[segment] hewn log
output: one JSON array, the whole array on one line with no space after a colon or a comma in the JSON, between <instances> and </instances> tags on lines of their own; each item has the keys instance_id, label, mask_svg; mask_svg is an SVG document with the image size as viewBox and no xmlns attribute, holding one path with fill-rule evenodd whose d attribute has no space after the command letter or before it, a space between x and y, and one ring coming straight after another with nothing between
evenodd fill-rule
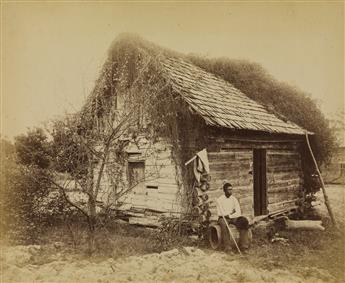
<instances>
[{"instance_id":1,"label":"hewn log","mask_svg":"<svg viewBox=\"0 0 345 283\"><path fill-rule=\"evenodd\" d=\"M269 155L277 155L281 156L282 155L287 156L285 155L289 156L291 155L293 156L297 156L295 155L299 156L300 155L297 151L296 153L296 148L292 150L284 150L280 149L274 150L270 150L266 153Z\"/></svg>"},{"instance_id":2,"label":"hewn log","mask_svg":"<svg viewBox=\"0 0 345 283\"><path fill-rule=\"evenodd\" d=\"M273 184L275 183L271 184L267 187L267 192L268 194L283 193L291 191L299 191L301 187L301 184L293 184L289 185L285 184Z\"/></svg>"},{"instance_id":3,"label":"hewn log","mask_svg":"<svg viewBox=\"0 0 345 283\"><path fill-rule=\"evenodd\" d=\"M322 221L314 220L291 220L287 218L285 220L286 229L289 230L315 230L324 231L325 229L322 225Z\"/></svg>"},{"instance_id":4,"label":"hewn log","mask_svg":"<svg viewBox=\"0 0 345 283\"><path fill-rule=\"evenodd\" d=\"M283 202L290 201L298 199L298 191L290 191L286 193L273 194L269 194L267 195L268 203L269 204L279 203Z\"/></svg>"},{"instance_id":5,"label":"hewn log","mask_svg":"<svg viewBox=\"0 0 345 283\"><path fill-rule=\"evenodd\" d=\"M294 203L299 200L297 197L296 199L280 202L278 203L268 204L268 210L270 214L283 209L288 209L295 208L298 206Z\"/></svg>"},{"instance_id":6,"label":"hewn log","mask_svg":"<svg viewBox=\"0 0 345 283\"><path fill-rule=\"evenodd\" d=\"M284 180L268 178L267 180L268 186L274 185L278 185L285 186L296 184L300 184L302 180L300 179L302 178L295 178L287 180Z\"/></svg>"},{"instance_id":7,"label":"hewn log","mask_svg":"<svg viewBox=\"0 0 345 283\"><path fill-rule=\"evenodd\" d=\"M269 166L267 169L267 173L273 173L280 172L284 173L287 172L301 172L301 166L299 165L287 164L289 165L280 165L272 166L270 163Z\"/></svg>"},{"instance_id":8,"label":"hewn log","mask_svg":"<svg viewBox=\"0 0 345 283\"><path fill-rule=\"evenodd\" d=\"M132 224L147 226L158 227L160 225L159 220L155 217L151 217L142 218L136 217L130 217L129 219L129 223Z\"/></svg>"},{"instance_id":9,"label":"hewn log","mask_svg":"<svg viewBox=\"0 0 345 283\"><path fill-rule=\"evenodd\" d=\"M214 152L210 152L208 153L209 161L211 162L214 160L224 160L235 159L238 154L242 155L246 155L250 159L252 155L252 151L250 150L232 150L232 151Z\"/></svg>"},{"instance_id":10,"label":"hewn log","mask_svg":"<svg viewBox=\"0 0 345 283\"><path fill-rule=\"evenodd\" d=\"M228 180L232 183L233 187L236 183L236 185L245 185L249 183L252 179L252 175L248 173L250 172L248 171L243 171L237 170L235 171L223 171L213 172L211 176L212 176L212 181L209 183L212 185L219 183L217 184L222 184L224 180Z\"/></svg>"},{"instance_id":11,"label":"hewn log","mask_svg":"<svg viewBox=\"0 0 345 283\"><path fill-rule=\"evenodd\" d=\"M273 144L268 142L266 143L259 143L255 144L245 143L216 143L212 144L212 148L214 151L217 150L221 152L223 151L225 152L233 150L242 150L247 149L249 150L254 148L261 149L259 148L268 149L293 149L290 143L282 144Z\"/></svg>"},{"instance_id":12,"label":"hewn log","mask_svg":"<svg viewBox=\"0 0 345 283\"><path fill-rule=\"evenodd\" d=\"M272 179L276 181L295 180L302 179L302 172L294 171L292 172L282 172L268 173L267 176L268 179L272 180Z\"/></svg>"}]
</instances>

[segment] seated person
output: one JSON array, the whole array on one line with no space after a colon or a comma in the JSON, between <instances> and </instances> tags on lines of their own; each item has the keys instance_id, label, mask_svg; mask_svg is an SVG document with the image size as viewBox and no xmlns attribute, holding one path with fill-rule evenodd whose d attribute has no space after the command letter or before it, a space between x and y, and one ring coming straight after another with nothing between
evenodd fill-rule
<instances>
[{"instance_id":1,"label":"seated person","mask_svg":"<svg viewBox=\"0 0 345 283\"><path fill-rule=\"evenodd\" d=\"M241 216L241 211L239 203L236 197L232 196L232 185L227 181L223 186L224 195L220 196L217 200L217 204L218 222L221 228L224 248L227 250L231 247L231 242L233 241L230 237L228 229L224 221L223 215L228 223L228 224L232 224L236 226L236 227L240 232L240 246L242 241L243 245L244 244L242 239L248 237L248 233L247 232L249 228L249 223L246 217Z\"/></svg>"}]
</instances>

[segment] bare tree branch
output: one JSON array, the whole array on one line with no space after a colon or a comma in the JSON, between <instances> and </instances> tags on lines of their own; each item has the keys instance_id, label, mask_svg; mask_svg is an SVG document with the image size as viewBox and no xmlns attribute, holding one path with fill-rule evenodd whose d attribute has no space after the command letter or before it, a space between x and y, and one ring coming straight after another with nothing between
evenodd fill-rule
<instances>
[{"instance_id":1,"label":"bare tree branch","mask_svg":"<svg viewBox=\"0 0 345 283\"><path fill-rule=\"evenodd\" d=\"M83 209L70 200L66 193L65 188L60 185L53 180L50 180L52 183L53 184L59 189L67 203L68 203L72 206L76 208L78 210L84 215L87 217L89 217L88 213Z\"/></svg>"}]
</instances>

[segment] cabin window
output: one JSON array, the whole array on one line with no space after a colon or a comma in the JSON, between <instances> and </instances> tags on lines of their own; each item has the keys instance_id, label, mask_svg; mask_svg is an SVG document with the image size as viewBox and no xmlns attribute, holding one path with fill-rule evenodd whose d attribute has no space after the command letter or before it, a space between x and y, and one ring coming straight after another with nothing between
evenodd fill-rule
<instances>
[{"instance_id":1,"label":"cabin window","mask_svg":"<svg viewBox=\"0 0 345 283\"><path fill-rule=\"evenodd\" d=\"M254 197L254 216L262 215L267 213L267 192L266 169L266 149L253 149L253 175Z\"/></svg>"},{"instance_id":2,"label":"cabin window","mask_svg":"<svg viewBox=\"0 0 345 283\"><path fill-rule=\"evenodd\" d=\"M145 180L145 162L143 161L137 161L135 162L128 162L128 179L129 185L130 187L134 187L138 185L143 183Z\"/></svg>"}]
</instances>

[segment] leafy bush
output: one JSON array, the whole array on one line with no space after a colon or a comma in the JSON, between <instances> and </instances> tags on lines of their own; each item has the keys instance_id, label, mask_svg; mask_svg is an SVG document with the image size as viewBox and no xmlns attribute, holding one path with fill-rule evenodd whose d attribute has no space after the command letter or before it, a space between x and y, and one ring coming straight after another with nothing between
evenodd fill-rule
<instances>
[{"instance_id":1,"label":"leafy bush","mask_svg":"<svg viewBox=\"0 0 345 283\"><path fill-rule=\"evenodd\" d=\"M40 130L30 131L27 136L21 136L16 139L15 145L6 140L0 140L1 144L1 189L0 194L2 212L1 225L2 231L5 231L7 238L14 242L25 243L36 243L39 235L47 226L51 226L64 221L67 214L66 212L71 210L61 199L61 195L53 191L47 171L36 169L31 163L37 163L44 167L49 165L48 150L44 146L43 140L44 136Z\"/></svg>"}]
</instances>

